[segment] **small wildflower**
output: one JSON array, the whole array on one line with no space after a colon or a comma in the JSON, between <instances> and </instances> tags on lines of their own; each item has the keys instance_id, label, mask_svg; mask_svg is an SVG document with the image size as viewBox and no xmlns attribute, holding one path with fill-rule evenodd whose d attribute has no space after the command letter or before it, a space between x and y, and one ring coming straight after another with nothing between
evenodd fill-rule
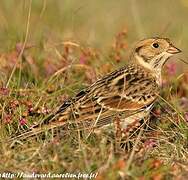
<instances>
[{"instance_id":1,"label":"small wildflower","mask_svg":"<svg viewBox=\"0 0 188 180\"><path fill-rule=\"evenodd\" d=\"M26 125L27 121L25 118L21 118L20 121L19 121L21 126L22 126Z\"/></svg>"},{"instance_id":2,"label":"small wildflower","mask_svg":"<svg viewBox=\"0 0 188 180\"><path fill-rule=\"evenodd\" d=\"M86 64L87 59L85 55L81 55L80 59L79 60L80 64Z\"/></svg>"},{"instance_id":3,"label":"small wildflower","mask_svg":"<svg viewBox=\"0 0 188 180\"><path fill-rule=\"evenodd\" d=\"M28 108L28 114L32 114L32 113L34 110L34 108L32 107L30 108Z\"/></svg>"},{"instance_id":4,"label":"small wildflower","mask_svg":"<svg viewBox=\"0 0 188 180\"><path fill-rule=\"evenodd\" d=\"M166 67L168 75L175 75L176 73L177 66L176 63L170 63L166 65Z\"/></svg>"},{"instance_id":5,"label":"small wildflower","mask_svg":"<svg viewBox=\"0 0 188 180\"><path fill-rule=\"evenodd\" d=\"M161 110L162 109L158 108L153 111L155 112L153 112L156 117L159 117L161 114Z\"/></svg>"},{"instance_id":6,"label":"small wildflower","mask_svg":"<svg viewBox=\"0 0 188 180\"><path fill-rule=\"evenodd\" d=\"M0 95L4 95L5 96L9 95L9 89L4 87L1 87L0 90Z\"/></svg>"},{"instance_id":7,"label":"small wildflower","mask_svg":"<svg viewBox=\"0 0 188 180\"><path fill-rule=\"evenodd\" d=\"M17 100L13 100L10 102L10 107L13 109L17 109L15 108L19 106L19 101Z\"/></svg>"},{"instance_id":8,"label":"small wildflower","mask_svg":"<svg viewBox=\"0 0 188 180\"><path fill-rule=\"evenodd\" d=\"M166 87L168 85L168 81L166 79L162 79L161 85L162 87Z\"/></svg>"},{"instance_id":9,"label":"small wildflower","mask_svg":"<svg viewBox=\"0 0 188 180\"><path fill-rule=\"evenodd\" d=\"M188 99L186 97L182 97L180 100L180 106L184 109L188 108Z\"/></svg>"},{"instance_id":10,"label":"small wildflower","mask_svg":"<svg viewBox=\"0 0 188 180\"><path fill-rule=\"evenodd\" d=\"M187 123L188 121L188 112L185 112L184 117L186 121Z\"/></svg>"},{"instance_id":11,"label":"small wildflower","mask_svg":"<svg viewBox=\"0 0 188 180\"><path fill-rule=\"evenodd\" d=\"M11 115L6 114L6 116L5 114L3 119L5 124L10 124L12 120L12 119Z\"/></svg>"},{"instance_id":12,"label":"small wildflower","mask_svg":"<svg viewBox=\"0 0 188 180\"><path fill-rule=\"evenodd\" d=\"M152 139L149 139L145 141L144 144L144 145L146 149L150 149L156 146L156 141Z\"/></svg>"}]
</instances>

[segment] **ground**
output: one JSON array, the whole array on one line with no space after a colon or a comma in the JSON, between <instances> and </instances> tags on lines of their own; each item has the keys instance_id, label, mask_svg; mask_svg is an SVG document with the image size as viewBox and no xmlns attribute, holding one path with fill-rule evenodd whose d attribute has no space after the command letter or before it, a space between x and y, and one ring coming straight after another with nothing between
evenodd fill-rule
<instances>
[{"instance_id":1,"label":"ground","mask_svg":"<svg viewBox=\"0 0 188 180\"><path fill-rule=\"evenodd\" d=\"M41 1L33 0L24 1L2 0L0 4L0 105L1 122L0 141L0 172L23 173L92 173L97 173L97 180L108 179L188 179L188 166L187 162L188 156L188 76L187 65L178 59L186 60L187 38L187 13L188 3L184 0L179 1L171 0L152 2L147 0L139 1L134 0L106 1L83 1L79 3L72 0L45 0ZM53 137L48 134L46 140L39 138L26 141L14 147L7 143L7 139L39 122L56 109L68 98L75 95L78 91L94 82L100 77L128 63L131 48L137 40L151 36L162 36L169 37L177 47L183 50L183 55L172 59L165 66L163 70L163 81L161 89L161 95L152 112L152 116L147 127L126 139L130 145L123 149L117 149L117 142L112 133L104 131L92 134L88 139L80 138L77 132L72 132L64 138Z\"/></svg>"}]
</instances>

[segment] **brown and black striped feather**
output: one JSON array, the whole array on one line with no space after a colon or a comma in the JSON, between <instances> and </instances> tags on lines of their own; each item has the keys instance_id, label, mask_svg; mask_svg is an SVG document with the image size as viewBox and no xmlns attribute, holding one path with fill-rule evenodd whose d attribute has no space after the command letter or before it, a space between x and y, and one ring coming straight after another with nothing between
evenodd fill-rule
<instances>
[{"instance_id":1,"label":"brown and black striped feather","mask_svg":"<svg viewBox=\"0 0 188 180\"><path fill-rule=\"evenodd\" d=\"M98 127L109 124L113 122L113 117L119 115L117 114L122 113L127 117L131 115L141 111L154 102L157 97L158 91L159 93L158 85L154 76L148 71L141 66L132 64L124 67L109 74L100 79L90 86L84 90L80 91L76 96L70 99L63 104L56 113L47 118L39 125L33 127L27 132L16 137L19 138L26 136L29 137L40 133L47 129L61 128L66 127L70 125L75 124L78 129L82 129L84 128L88 129L94 126Z\"/></svg>"}]
</instances>

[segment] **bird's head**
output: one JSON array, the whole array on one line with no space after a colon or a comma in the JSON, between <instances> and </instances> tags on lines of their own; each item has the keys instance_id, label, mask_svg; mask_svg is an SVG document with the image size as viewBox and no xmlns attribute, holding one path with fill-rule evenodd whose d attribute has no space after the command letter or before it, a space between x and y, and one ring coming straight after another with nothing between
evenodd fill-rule
<instances>
[{"instance_id":1,"label":"bird's head","mask_svg":"<svg viewBox=\"0 0 188 180\"><path fill-rule=\"evenodd\" d=\"M181 50L180 50L173 45L170 40L166 38L161 38L157 37L155 38L151 38L142 40L136 44L132 55L134 60L139 64L150 70L153 70L159 73L160 72L162 67L169 57L173 56L173 55L181 52Z\"/></svg>"}]
</instances>

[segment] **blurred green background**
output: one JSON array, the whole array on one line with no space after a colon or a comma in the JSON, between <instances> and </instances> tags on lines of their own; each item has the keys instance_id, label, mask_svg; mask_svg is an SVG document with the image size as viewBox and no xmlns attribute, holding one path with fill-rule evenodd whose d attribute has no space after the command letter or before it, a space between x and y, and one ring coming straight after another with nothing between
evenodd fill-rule
<instances>
[{"instance_id":1,"label":"blurred green background","mask_svg":"<svg viewBox=\"0 0 188 180\"><path fill-rule=\"evenodd\" d=\"M112 42L115 34L123 29L128 30L128 39L130 43L146 37L155 36L163 36L171 38L179 46L186 51L188 39L188 0L160 0L156 1L146 0L96 0L84 0L80 1L76 0L33 0L32 4L30 25L29 34L29 41L37 44L45 40L50 40L54 42L59 42L63 40L75 40L96 47L104 48ZM25 33L29 6L29 0L0 0L0 50L10 48L17 42L23 41Z\"/></svg>"}]
</instances>

